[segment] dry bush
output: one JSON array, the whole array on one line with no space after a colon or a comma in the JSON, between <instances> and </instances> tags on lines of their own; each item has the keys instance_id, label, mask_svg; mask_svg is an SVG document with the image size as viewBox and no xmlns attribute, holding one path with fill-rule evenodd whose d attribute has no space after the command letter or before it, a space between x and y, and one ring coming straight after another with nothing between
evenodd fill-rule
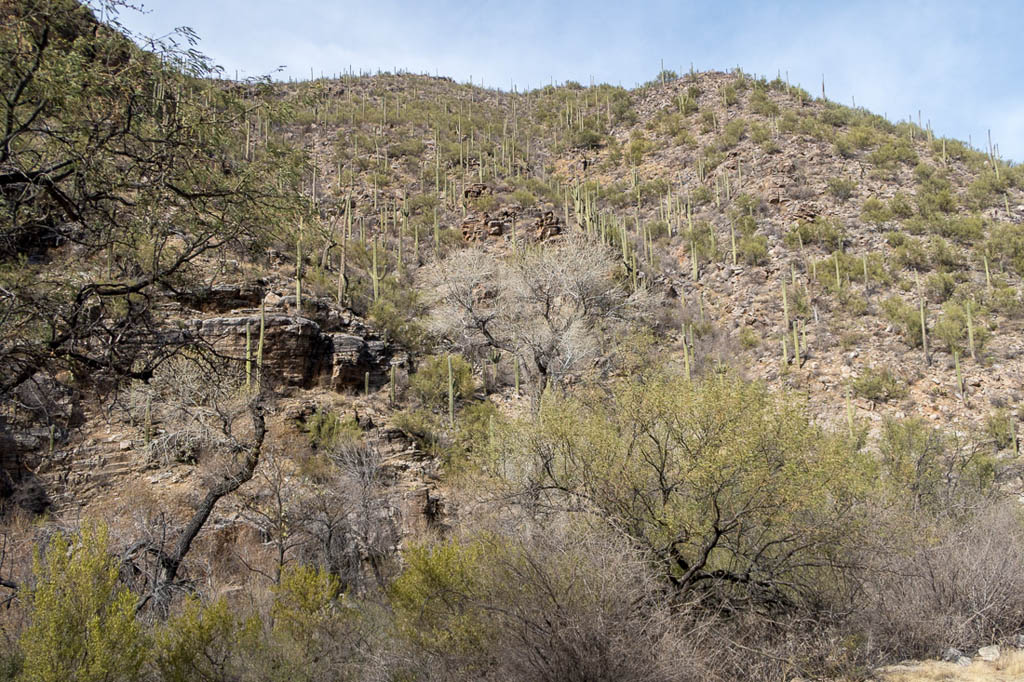
<instances>
[{"instance_id":1,"label":"dry bush","mask_svg":"<svg viewBox=\"0 0 1024 682\"><path fill-rule=\"evenodd\" d=\"M405 667L419 679L482 679L566 681L692 680L705 679L692 664L691 651L677 631L677 619L644 558L619 540L565 524L516 532L480 531L441 543L414 547L407 556L408 568L392 590L398 628L408 641Z\"/></svg>"},{"instance_id":2,"label":"dry bush","mask_svg":"<svg viewBox=\"0 0 1024 682\"><path fill-rule=\"evenodd\" d=\"M478 358L493 350L518 357L525 377L540 390L547 382L558 384L593 369L604 358L604 339L634 322L644 320L652 308L650 294L643 290L629 294L617 276L620 267L610 248L577 235L502 259L482 249L463 249L424 273L424 284L432 293L431 331L452 343L469 357Z\"/></svg>"},{"instance_id":3,"label":"dry bush","mask_svg":"<svg viewBox=\"0 0 1024 682\"><path fill-rule=\"evenodd\" d=\"M171 359L158 368L148 383L134 382L121 398L132 423L138 427L146 443L151 457L165 465L174 461L198 462L204 454L236 448L239 442L235 433L239 421L246 423L247 401L250 397L244 389L244 377L238 366L215 362L206 357L181 355Z\"/></svg>"},{"instance_id":4,"label":"dry bush","mask_svg":"<svg viewBox=\"0 0 1024 682\"><path fill-rule=\"evenodd\" d=\"M1019 632L1024 622L1024 524L1017 501L1009 500L984 509L964 523L950 523L934 543L919 536L920 546L887 558L867 581L871 598L858 616L859 625L879 649L900 658L922 658L940 655L950 645L966 651L1009 638Z\"/></svg>"}]
</instances>

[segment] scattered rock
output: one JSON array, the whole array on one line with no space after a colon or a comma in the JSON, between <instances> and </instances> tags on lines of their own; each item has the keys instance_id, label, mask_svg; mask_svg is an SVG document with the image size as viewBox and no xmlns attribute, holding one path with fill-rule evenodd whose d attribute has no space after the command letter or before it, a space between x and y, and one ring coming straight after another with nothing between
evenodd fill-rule
<instances>
[{"instance_id":1,"label":"scattered rock","mask_svg":"<svg viewBox=\"0 0 1024 682\"><path fill-rule=\"evenodd\" d=\"M1000 656L1000 647L997 645L990 645L992 646L983 647L978 650L978 656L981 660L991 662L997 660Z\"/></svg>"}]
</instances>

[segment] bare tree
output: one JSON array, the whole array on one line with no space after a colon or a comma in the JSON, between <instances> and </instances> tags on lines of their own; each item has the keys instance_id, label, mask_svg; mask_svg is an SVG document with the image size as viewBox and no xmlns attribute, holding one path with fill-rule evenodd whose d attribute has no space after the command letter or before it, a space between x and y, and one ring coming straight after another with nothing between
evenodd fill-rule
<instances>
[{"instance_id":1,"label":"bare tree","mask_svg":"<svg viewBox=\"0 0 1024 682\"><path fill-rule=\"evenodd\" d=\"M322 482L303 486L305 493L301 499L301 528L308 541L302 545L308 560L321 562L340 578L344 588L358 592L366 589L365 572L368 568L377 587L384 588L390 575L389 564L395 557L400 537L398 511L383 485L382 459L378 450L363 443L343 442L328 452L329 471Z\"/></svg>"},{"instance_id":2,"label":"bare tree","mask_svg":"<svg viewBox=\"0 0 1024 682\"><path fill-rule=\"evenodd\" d=\"M136 387L137 395L129 399L138 411L139 402L145 401L145 419L151 419L153 410L159 415L163 433L152 441L159 447L172 448L187 444L190 459L199 461L206 470L203 493L191 517L168 548L165 543L166 535L158 541L151 538L138 541L125 551L125 561L146 584L146 593L137 607L142 610L151 600L164 612L169 604L182 563L219 501L253 478L263 449L266 432L264 412L266 398L262 393L246 391L231 368L213 366L213 373L204 375L202 369L211 367L194 359L178 358L170 365L160 368L150 385ZM240 426L247 416L250 426L247 431ZM153 426L145 424L148 432Z\"/></svg>"},{"instance_id":3,"label":"bare tree","mask_svg":"<svg viewBox=\"0 0 1024 682\"><path fill-rule=\"evenodd\" d=\"M432 326L434 332L446 338L468 355L478 355L487 350L506 352L518 358L524 372L539 391L549 383L558 383L592 368L601 357L605 340L616 330L641 318L649 307L650 295L643 290L630 294L616 277L619 266L607 246L575 236L503 259L481 249L466 249L453 255L426 273L427 286L434 292Z\"/></svg>"}]
</instances>

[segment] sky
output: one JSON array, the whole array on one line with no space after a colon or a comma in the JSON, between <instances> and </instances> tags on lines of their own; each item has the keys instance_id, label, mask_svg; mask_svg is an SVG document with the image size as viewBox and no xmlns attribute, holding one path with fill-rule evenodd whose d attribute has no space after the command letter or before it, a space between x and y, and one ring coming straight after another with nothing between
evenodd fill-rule
<instances>
[{"instance_id":1,"label":"sky","mask_svg":"<svg viewBox=\"0 0 1024 682\"><path fill-rule=\"evenodd\" d=\"M159 37L185 25L200 35L199 49L224 68L225 75L306 78L349 71L403 71L436 74L491 87L527 89L570 80L633 86L653 79L660 70L728 70L739 65L745 73L786 78L820 97L823 80L828 99L865 108L893 119L930 122L936 134L971 141L978 149L986 146L989 131L1003 159L1024 162L1024 0L843 1L654 0L633 2L598 0L473 0L404 0L148 0L142 13L124 10L119 20L134 32Z\"/></svg>"}]
</instances>

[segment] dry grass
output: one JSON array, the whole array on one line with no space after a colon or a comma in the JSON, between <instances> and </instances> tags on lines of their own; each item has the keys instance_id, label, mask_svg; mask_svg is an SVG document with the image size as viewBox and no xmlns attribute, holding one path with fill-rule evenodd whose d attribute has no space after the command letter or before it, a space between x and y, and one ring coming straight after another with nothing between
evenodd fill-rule
<instances>
[{"instance_id":1,"label":"dry grass","mask_svg":"<svg viewBox=\"0 0 1024 682\"><path fill-rule=\"evenodd\" d=\"M987 662L976 660L969 666L961 666L957 664L934 661L888 667L881 671L880 682L1021 682L1024 678L1024 650L1005 651L995 662Z\"/></svg>"}]
</instances>

